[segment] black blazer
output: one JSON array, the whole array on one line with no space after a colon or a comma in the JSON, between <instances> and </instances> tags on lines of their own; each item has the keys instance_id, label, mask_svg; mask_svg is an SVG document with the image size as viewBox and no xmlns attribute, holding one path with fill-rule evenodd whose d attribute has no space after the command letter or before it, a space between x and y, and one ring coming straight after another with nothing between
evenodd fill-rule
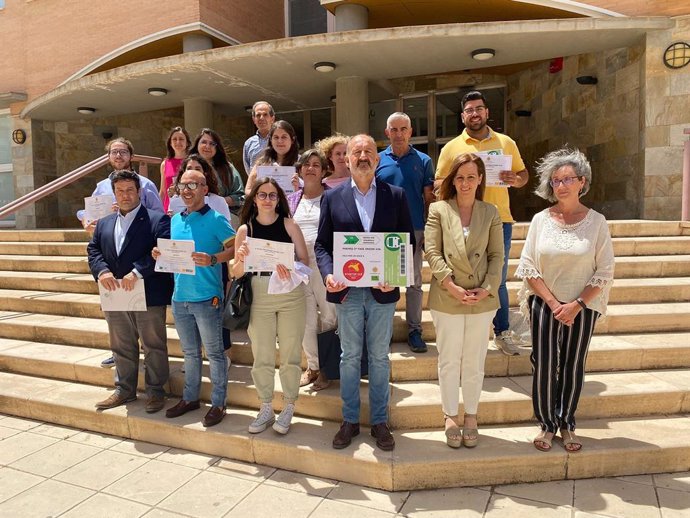
<instances>
[{"instance_id":1,"label":"black blazer","mask_svg":"<svg viewBox=\"0 0 690 518\"><path fill-rule=\"evenodd\" d=\"M111 214L98 220L94 234L87 247L89 268L96 281L101 271L108 270L119 280L135 268L145 279L146 306L164 306L170 304L173 288L173 278L172 274L154 272L155 262L151 255L151 249L157 245L157 238L170 238L170 218L162 212L148 209L142 205L136 215L126 235L119 256L116 251L114 239L114 228L118 213Z\"/></svg>"},{"instance_id":2,"label":"black blazer","mask_svg":"<svg viewBox=\"0 0 690 518\"><path fill-rule=\"evenodd\" d=\"M349 181L333 189L325 191L322 199L318 234L315 244L315 254L320 272L325 281L326 276L333 273L333 232L364 232L356 205L352 186ZM409 232L412 245L416 246L413 227L405 193L403 189L376 179L376 205L371 232ZM386 293L374 288L370 288L376 301L380 303L392 303L400 299L400 293L398 288ZM327 301L340 304L350 288L334 293L327 292Z\"/></svg>"}]
</instances>

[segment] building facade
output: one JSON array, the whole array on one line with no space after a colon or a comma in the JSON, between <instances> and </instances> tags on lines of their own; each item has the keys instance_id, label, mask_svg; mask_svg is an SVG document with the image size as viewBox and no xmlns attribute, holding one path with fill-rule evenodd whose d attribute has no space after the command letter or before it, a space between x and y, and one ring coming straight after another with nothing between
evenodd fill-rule
<instances>
[{"instance_id":1,"label":"building facade","mask_svg":"<svg viewBox=\"0 0 690 518\"><path fill-rule=\"evenodd\" d=\"M383 131L388 113L403 109L413 118L414 144L436 158L443 145L463 130L458 115L460 97L471 88L487 92L493 127L515 138L530 169L545 152L567 144L581 148L591 159L595 178L586 202L613 219L676 219L680 218L684 129L690 126L690 36L690 3L682 2L623 0L592 0L587 2L487 0L478 4L445 0L336 1L300 0L178 0L145 6L126 0L113 5L105 1L5 0L0 10L0 38L5 66L0 77L0 199L7 202L98 157L109 137L122 136L131 139L138 153L163 157L165 136L172 126L183 125L193 134L206 125L219 131L236 166L241 167L240 149L253 129L246 107L263 98L296 127L304 148L335 130L346 134L369 132L385 145ZM105 172L96 172L14 215L17 228L77 226L74 213ZM512 193L515 218L524 222L545 205L526 189ZM22 129L26 142L12 142L11 133ZM151 180L158 181L158 172L150 169ZM165 95L150 96L150 88Z\"/></svg>"}]
</instances>

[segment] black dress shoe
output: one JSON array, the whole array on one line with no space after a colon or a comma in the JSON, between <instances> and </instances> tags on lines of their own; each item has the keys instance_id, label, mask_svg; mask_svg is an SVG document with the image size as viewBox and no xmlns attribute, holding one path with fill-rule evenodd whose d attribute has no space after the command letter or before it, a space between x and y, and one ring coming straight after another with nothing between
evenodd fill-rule
<instances>
[{"instance_id":1,"label":"black dress shoe","mask_svg":"<svg viewBox=\"0 0 690 518\"><path fill-rule=\"evenodd\" d=\"M175 405L167 410L166 411L166 418L175 418L181 416L190 411L195 410L200 408L200 404L199 400L193 401L186 401L182 399Z\"/></svg>"},{"instance_id":2,"label":"black dress shoe","mask_svg":"<svg viewBox=\"0 0 690 518\"><path fill-rule=\"evenodd\" d=\"M376 444L381 450L388 451L392 451L395 446L395 441L388 427L387 423L379 423L371 427L371 435L376 438Z\"/></svg>"},{"instance_id":3,"label":"black dress shoe","mask_svg":"<svg viewBox=\"0 0 690 518\"><path fill-rule=\"evenodd\" d=\"M333 440L332 445L334 449L341 449L345 448L350 445L353 437L357 436L360 432L359 423L352 423L344 421L341 426L339 430L335 436Z\"/></svg>"},{"instance_id":4,"label":"black dress shoe","mask_svg":"<svg viewBox=\"0 0 690 518\"><path fill-rule=\"evenodd\" d=\"M223 419L226 413L225 407L212 406L211 408L204 417L201 424L205 427L210 427L219 424Z\"/></svg>"}]
</instances>

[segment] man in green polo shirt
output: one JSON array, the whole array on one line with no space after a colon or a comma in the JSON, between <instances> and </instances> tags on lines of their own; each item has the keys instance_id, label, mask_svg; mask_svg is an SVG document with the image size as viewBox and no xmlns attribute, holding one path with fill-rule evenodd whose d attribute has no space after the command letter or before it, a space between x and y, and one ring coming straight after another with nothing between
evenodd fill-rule
<instances>
[{"instance_id":1,"label":"man in green polo shirt","mask_svg":"<svg viewBox=\"0 0 690 518\"><path fill-rule=\"evenodd\" d=\"M529 175L516 144L510 137L494 131L488 125L489 112L483 93L476 91L471 91L464 95L461 102L462 110L461 115L465 128L463 132L444 146L438 160L435 177L435 188L439 187L442 180L448 173L454 158L463 153L481 153L512 155L512 170L501 172L500 177L509 187L497 187L487 186L484 195L484 201L494 204L498 209L503 224L505 260L499 292L500 307L493 321L496 347L507 355L519 355L518 346L525 345L517 335L509 330L509 302L506 284L508 261L512 235L512 226L515 221L511 215L508 188L522 188L528 183Z\"/></svg>"}]
</instances>

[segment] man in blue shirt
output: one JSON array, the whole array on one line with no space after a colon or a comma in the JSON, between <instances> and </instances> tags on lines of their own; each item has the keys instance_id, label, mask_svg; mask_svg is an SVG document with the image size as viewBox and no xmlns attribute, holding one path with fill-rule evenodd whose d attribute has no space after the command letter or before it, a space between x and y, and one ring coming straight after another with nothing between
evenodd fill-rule
<instances>
[{"instance_id":1,"label":"man in blue shirt","mask_svg":"<svg viewBox=\"0 0 690 518\"><path fill-rule=\"evenodd\" d=\"M243 161L246 173L249 174L259 155L268 144L268 134L275 120L275 114L271 105L265 101L257 101L252 108L252 118L253 122L257 128L256 134L247 139L243 148Z\"/></svg>"},{"instance_id":2,"label":"man in blue shirt","mask_svg":"<svg viewBox=\"0 0 690 518\"><path fill-rule=\"evenodd\" d=\"M406 193L412 221L414 227L416 244L413 259L414 277L413 284L406 289L406 318L408 326L408 345L413 352L427 352L427 346L422 337L421 329L422 307L422 266L425 217L428 205L433 199L434 168L429 156L417 150L409 144L412 133L411 121L407 113L397 112L389 116L385 133L391 144L383 151L379 153L380 161L376 171L376 178L396 186L402 187Z\"/></svg>"},{"instance_id":3,"label":"man in blue shirt","mask_svg":"<svg viewBox=\"0 0 690 518\"><path fill-rule=\"evenodd\" d=\"M200 391L202 367L201 346L203 342L208 360L212 386L211 397L211 407L202 420L203 426L210 427L220 423L225 415L228 377L227 357L224 352L222 332L224 288L221 273L221 264L228 261L233 255L235 233L226 218L208 206L203 198L209 193L204 174L200 171L186 171L177 185L178 191L186 207L185 211L173 216L171 223L171 240L192 240L194 244L193 260L195 264L195 275L175 273L175 284L172 300L172 311L184 356L185 378L182 399L166 411L166 417L175 418L200 407L199 395ZM152 253L156 258L161 254L156 247Z\"/></svg>"}]
</instances>

